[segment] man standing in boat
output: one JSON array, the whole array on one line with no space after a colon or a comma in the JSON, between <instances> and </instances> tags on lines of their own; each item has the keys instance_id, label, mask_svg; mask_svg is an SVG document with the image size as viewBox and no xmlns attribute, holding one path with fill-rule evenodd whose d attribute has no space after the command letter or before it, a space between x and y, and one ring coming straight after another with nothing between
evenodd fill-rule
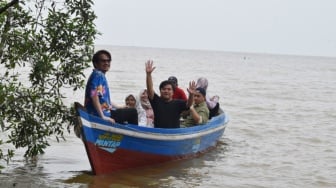
<instances>
[{"instance_id":1,"label":"man standing in boat","mask_svg":"<svg viewBox=\"0 0 336 188\"><path fill-rule=\"evenodd\" d=\"M180 128L180 115L182 111L188 110L193 103L193 95L196 89L196 84L194 81L190 81L188 90L189 96L187 101L179 100L173 100L174 87L172 82L167 80L163 81L159 86L160 92L160 98L154 91L153 86L152 75L151 75L155 68L151 59L146 62L146 81L148 96L154 112L154 128Z\"/></svg>"},{"instance_id":2,"label":"man standing in boat","mask_svg":"<svg viewBox=\"0 0 336 188\"><path fill-rule=\"evenodd\" d=\"M104 50L98 50L93 56L92 61L94 69L89 78L86 85L85 96L85 100L84 105L88 113L99 117L106 121L113 123L118 123L122 124L129 123L137 125L138 123L138 117L137 112L135 108L125 108L121 106L111 102L109 88L107 80L105 74L110 68L112 59L111 55L108 51Z\"/></svg>"}]
</instances>

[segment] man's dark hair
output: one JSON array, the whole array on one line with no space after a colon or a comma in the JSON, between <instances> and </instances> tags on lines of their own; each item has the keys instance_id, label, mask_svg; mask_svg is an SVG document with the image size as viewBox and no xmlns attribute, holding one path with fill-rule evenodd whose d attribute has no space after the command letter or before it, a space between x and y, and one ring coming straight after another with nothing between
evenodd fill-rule
<instances>
[{"instance_id":1,"label":"man's dark hair","mask_svg":"<svg viewBox=\"0 0 336 188\"><path fill-rule=\"evenodd\" d=\"M175 85L173 84L174 83L168 80L164 80L166 81L162 81L159 86L159 88L160 90L167 85L171 85L173 89L174 92L175 90Z\"/></svg>"},{"instance_id":2,"label":"man's dark hair","mask_svg":"<svg viewBox=\"0 0 336 188\"><path fill-rule=\"evenodd\" d=\"M96 68L95 63L98 63L100 59L100 55L103 54L107 55L110 60L111 60L111 56L110 52L109 52L106 50L100 50L98 51L94 54L92 58L92 62L95 68Z\"/></svg>"},{"instance_id":3,"label":"man's dark hair","mask_svg":"<svg viewBox=\"0 0 336 188\"><path fill-rule=\"evenodd\" d=\"M174 83L174 85L178 86L178 81L176 77L174 76L170 76L168 79L168 81L170 81Z\"/></svg>"}]
</instances>

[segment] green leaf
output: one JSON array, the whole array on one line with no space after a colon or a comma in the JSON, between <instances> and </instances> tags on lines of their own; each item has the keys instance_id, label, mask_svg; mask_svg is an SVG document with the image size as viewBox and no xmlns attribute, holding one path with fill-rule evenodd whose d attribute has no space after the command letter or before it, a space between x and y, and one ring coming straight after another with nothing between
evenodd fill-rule
<instances>
[{"instance_id":1,"label":"green leaf","mask_svg":"<svg viewBox=\"0 0 336 188\"><path fill-rule=\"evenodd\" d=\"M49 146L48 139L56 137L57 141L64 140L63 131L68 129L69 125L73 125L74 112L70 110L70 104L63 104L65 97L61 92L63 88L71 88L75 90L84 87L85 79L84 71L89 65L91 55L94 49L94 40L98 32L95 27L94 22L96 16L92 9L93 1L89 0L78 1L66 0L63 4L53 0L49 1L38 0L26 4L22 1L14 8L0 14L0 66L3 71L0 74L0 125L2 130L8 132L0 142L0 146L4 144L11 144L16 148L26 148L25 156L32 157L44 153L45 148ZM0 147L0 159L8 162L14 154L14 150L7 150L5 154Z\"/></svg>"}]
</instances>

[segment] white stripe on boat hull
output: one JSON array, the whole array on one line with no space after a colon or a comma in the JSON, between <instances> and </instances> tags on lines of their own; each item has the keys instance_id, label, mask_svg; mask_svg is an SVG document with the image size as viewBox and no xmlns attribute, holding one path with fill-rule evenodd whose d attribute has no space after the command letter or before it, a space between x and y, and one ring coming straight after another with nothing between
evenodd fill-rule
<instances>
[{"instance_id":1,"label":"white stripe on boat hull","mask_svg":"<svg viewBox=\"0 0 336 188\"><path fill-rule=\"evenodd\" d=\"M93 128L110 132L124 135L134 137L146 139L158 140L173 141L190 139L199 137L219 131L226 128L226 123L225 121L221 126L215 128L200 132L188 134L168 134L170 135L165 134L146 132L137 132L129 130L122 129L115 127L107 126L102 124L90 122L83 118L81 118L82 124L83 126Z\"/></svg>"}]
</instances>

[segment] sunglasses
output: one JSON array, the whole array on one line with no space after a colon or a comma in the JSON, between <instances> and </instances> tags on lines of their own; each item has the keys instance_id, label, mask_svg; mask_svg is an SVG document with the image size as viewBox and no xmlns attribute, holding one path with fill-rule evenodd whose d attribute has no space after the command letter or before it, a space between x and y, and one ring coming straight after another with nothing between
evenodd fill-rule
<instances>
[{"instance_id":1,"label":"sunglasses","mask_svg":"<svg viewBox=\"0 0 336 188\"><path fill-rule=\"evenodd\" d=\"M99 62L106 62L110 63L111 61L111 59L99 59Z\"/></svg>"}]
</instances>

